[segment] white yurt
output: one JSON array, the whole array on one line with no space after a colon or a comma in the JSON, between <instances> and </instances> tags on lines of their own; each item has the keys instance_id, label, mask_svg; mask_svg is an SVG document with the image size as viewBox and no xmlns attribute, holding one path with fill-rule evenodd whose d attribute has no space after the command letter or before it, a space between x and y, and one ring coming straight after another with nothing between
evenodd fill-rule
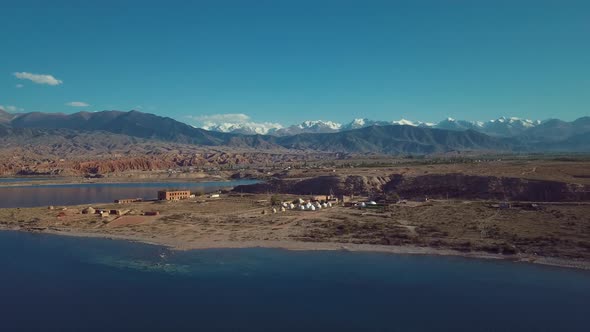
<instances>
[{"instance_id":1,"label":"white yurt","mask_svg":"<svg viewBox=\"0 0 590 332\"><path fill-rule=\"evenodd\" d=\"M309 209L312 211L315 211L316 209L316 207L312 205L311 205Z\"/></svg>"},{"instance_id":2,"label":"white yurt","mask_svg":"<svg viewBox=\"0 0 590 332\"><path fill-rule=\"evenodd\" d=\"M95 209L91 207L88 207L82 210L82 214L95 214Z\"/></svg>"}]
</instances>

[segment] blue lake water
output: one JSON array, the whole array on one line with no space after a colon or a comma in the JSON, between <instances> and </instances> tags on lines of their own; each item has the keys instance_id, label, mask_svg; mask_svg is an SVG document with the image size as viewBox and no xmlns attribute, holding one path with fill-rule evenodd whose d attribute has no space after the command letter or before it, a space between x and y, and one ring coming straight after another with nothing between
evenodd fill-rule
<instances>
[{"instance_id":1,"label":"blue lake water","mask_svg":"<svg viewBox=\"0 0 590 332\"><path fill-rule=\"evenodd\" d=\"M14 186L0 186L0 208L15 207L29 207L53 205L72 205L96 203L107 203L112 202L116 199L131 198L153 199L157 198L157 190L172 188L195 191L210 192L218 190L231 188L238 185L256 183L256 180L238 180L236 181L214 182L154 182L132 183L98 183L76 184L38 185Z\"/></svg>"},{"instance_id":2,"label":"blue lake water","mask_svg":"<svg viewBox=\"0 0 590 332\"><path fill-rule=\"evenodd\" d=\"M590 324L590 272L506 262L444 257L394 255L373 253L329 252L302 252L268 249L218 249L178 252L155 246L113 240L72 238L15 232L0 232L0 330L5 331L363 331L587 331Z\"/></svg>"},{"instance_id":3,"label":"blue lake water","mask_svg":"<svg viewBox=\"0 0 590 332\"><path fill-rule=\"evenodd\" d=\"M0 183L14 183L23 182L38 181L47 180L51 178L30 177L21 177L19 178L0 178Z\"/></svg>"}]
</instances>

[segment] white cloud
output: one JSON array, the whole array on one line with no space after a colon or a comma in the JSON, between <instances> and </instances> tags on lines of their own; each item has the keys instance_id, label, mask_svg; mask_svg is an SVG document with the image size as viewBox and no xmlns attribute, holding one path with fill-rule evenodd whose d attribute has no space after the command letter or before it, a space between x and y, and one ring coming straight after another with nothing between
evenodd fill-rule
<instances>
[{"instance_id":1,"label":"white cloud","mask_svg":"<svg viewBox=\"0 0 590 332\"><path fill-rule=\"evenodd\" d=\"M75 107L86 107L91 106L87 103L78 101L73 101L65 104L68 106Z\"/></svg>"},{"instance_id":2,"label":"white cloud","mask_svg":"<svg viewBox=\"0 0 590 332\"><path fill-rule=\"evenodd\" d=\"M51 75L39 74L34 74L26 72L15 72L13 75L19 79L26 79L38 84L45 84L53 86L62 84L63 82L60 80Z\"/></svg>"},{"instance_id":3,"label":"white cloud","mask_svg":"<svg viewBox=\"0 0 590 332\"><path fill-rule=\"evenodd\" d=\"M16 84L16 86L14 87L18 88L22 88L25 86L22 84Z\"/></svg>"},{"instance_id":4,"label":"white cloud","mask_svg":"<svg viewBox=\"0 0 590 332\"><path fill-rule=\"evenodd\" d=\"M0 109L1 109L7 112L20 112L25 110L22 108L17 107L12 105L8 105L4 106L5 105L0 105Z\"/></svg>"}]
</instances>

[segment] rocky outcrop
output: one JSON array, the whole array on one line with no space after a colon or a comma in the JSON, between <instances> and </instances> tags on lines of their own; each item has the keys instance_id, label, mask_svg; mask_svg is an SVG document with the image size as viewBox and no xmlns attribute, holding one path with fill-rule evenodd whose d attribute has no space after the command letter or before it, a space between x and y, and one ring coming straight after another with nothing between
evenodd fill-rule
<instances>
[{"instance_id":1,"label":"rocky outcrop","mask_svg":"<svg viewBox=\"0 0 590 332\"><path fill-rule=\"evenodd\" d=\"M320 176L301 180L283 179L276 179L261 183L250 185L237 186L234 190L238 192L253 193L285 193L301 195L319 195L332 193L338 195L342 194L347 195L353 194L358 195L366 195L382 191L382 186L389 182L390 178L386 177L348 176Z\"/></svg>"},{"instance_id":2,"label":"rocky outcrop","mask_svg":"<svg viewBox=\"0 0 590 332\"><path fill-rule=\"evenodd\" d=\"M460 174L435 174L415 177L404 177L400 175L394 175L389 183L382 188L385 193L394 192L404 198L416 198L420 197L441 198L477 199L488 199L503 200L553 202L568 201L590 201L590 186L586 186L554 181L533 180L529 179L485 176L471 176Z\"/></svg>"},{"instance_id":3,"label":"rocky outcrop","mask_svg":"<svg viewBox=\"0 0 590 332\"><path fill-rule=\"evenodd\" d=\"M437 174L409 177L405 177L399 174L395 174L389 177L343 176L323 176L301 180L277 179L261 183L236 187L234 191L249 193L284 193L301 195L334 193L334 194L379 196L379 194L389 194L396 193L399 197L407 199L435 198L512 200L518 201L560 202L590 201L590 186L579 185L555 181L531 180L531 179L455 174Z\"/></svg>"}]
</instances>

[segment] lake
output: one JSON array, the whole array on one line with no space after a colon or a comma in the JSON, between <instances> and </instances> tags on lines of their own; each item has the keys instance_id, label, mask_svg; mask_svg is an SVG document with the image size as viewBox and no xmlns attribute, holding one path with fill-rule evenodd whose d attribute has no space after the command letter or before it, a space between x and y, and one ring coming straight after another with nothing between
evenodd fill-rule
<instances>
[{"instance_id":1,"label":"lake","mask_svg":"<svg viewBox=\"0 0 590 332\"><path fill-rule=\"evenodd\" d=\"M0 183L9 183L28 182L41 181L45 180L49 180L51 178L31 177L22 177L18 178L0 178Z\"/></svg>"},{"instance_id":2,"label":"lake","mask_svg":"<svg viewBox=\"0 0 590 332\"><path fill-rule=\"evenodd\" d=\"M275 249L214 249L176 252L158 246L102 239L74 238L16 232L0 232L0 306L2 331L239 331L575 331L587 331L590 324L590 272L507 262L445 257L396 255L377 253L287 251Z\"/></svg>"},{"instance_id":3,"label":"lake","mask_svg":"<svg viewBox=\"0 0 590 332\"><path fill-rule=\"evenodd\" d=\"M206 192L210 192L234 187L238 185L256 183L258 180L238 180L236 181L214 182L154 182L132 183L97 183L75 184L35 185L13 186L0 186L0 208L17 207L29 207L55 205L74 205L96 203L107 203L112 202L116 199L131 198L153 199L157 198L157 190L172 188Z\"/></svg>"}]
</instances>

